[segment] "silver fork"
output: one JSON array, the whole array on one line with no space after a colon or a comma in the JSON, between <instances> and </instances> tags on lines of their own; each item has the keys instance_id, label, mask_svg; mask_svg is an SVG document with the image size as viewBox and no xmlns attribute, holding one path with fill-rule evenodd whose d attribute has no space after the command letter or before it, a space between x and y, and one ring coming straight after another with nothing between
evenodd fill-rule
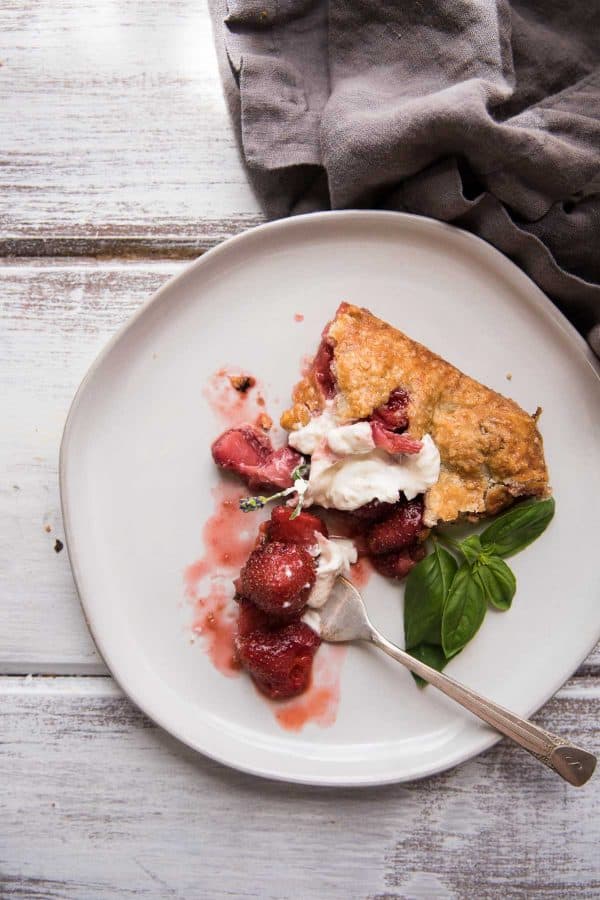
<instances>
[{"instance_id":1,"label":"silver fork","mask_svg":"<svg viewBox=\"0 0 600 900\"><path fill-rule=\"evenodd\" d=\"M476 692L418 660L389 641L373 626L368 617L362 597L355 587L341 575L336 581L324 606L310 613L318 615L322 639L329 642L368 641L421 677L526 750L572 785L583 786L593 774L597 759L590 753L520 717L494 702L484 698Z\"/></svg>"}]
</instances>

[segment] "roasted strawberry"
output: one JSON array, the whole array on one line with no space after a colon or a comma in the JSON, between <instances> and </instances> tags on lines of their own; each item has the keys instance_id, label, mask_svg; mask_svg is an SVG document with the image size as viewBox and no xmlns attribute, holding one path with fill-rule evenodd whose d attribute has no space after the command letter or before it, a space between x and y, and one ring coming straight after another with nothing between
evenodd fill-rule
<instances>
[{"instance_id":1,"label":"roasted strawberry","mask_svg":"<svg viewBox=\"0 0 600 900\"><path fill-rule=\"evenodd\" d=\"M292 474L296 468L302 464L303 460L302 456L291 448L286 446L272 452L270 456L259 466L253 475L252 480L254 484L274 486L280 488L290 487L293 483Z\"/></svg>"},{"instance_id":2,"label":"roasted strawberry","mask_svg":"<svg viewBox=\"0 0 600 900\"><path fill-rule=\"evenodd\" d=\"M374 442L377 447L391 454L403 453L406 454L415 454L419 452L423 446L422 442L405 434L399 434L387 428L379 421L374 420L371 423L371 430Z\"/></svg>"},{"instance_id":3,"label":"roasted strawberry","mask_svg":"<svg viewBox=\"0 0 600 900\"><path fill-rule=\"evenodd\" d=\"M373 414L373 418L377 419L383 423L388 429L396 431L405 430L408 426L409 422L407 414L407 410L409 403L409 393L400 387L391 392L387 402L383 405L377 408Z\"/></svg>"},{"instance_id":4,"label":"roasted strawberry","mask_svg":"<svg viewBox=\"0 0 600 900\"><path fill-rule=\"evenodd\" d=\"M423 499L417 496L414 500L397 505L391 514L381 521L374 524L368 529L366 537L368 552L373 555L378 555L402 550L416 542L424 531L423 522Z\"/></svg>"},{"instance_id":5,"label":"roasted strawberry","mask_svg":"<svg viewBox=\"0 0 600 900\"><path fill-rule=\"evenodd\" d=\"M280 620L274 620L266 613L250 601L241 597L237 597L239 609L236 631L236 635L240 637L244 637L253 632L258 631L268 631L280 626Z\"/></svg>"},{"instance_id":6,"label":"roasted strawberry","mask_svg":"<svg viewBox=\"0 0 600 900\"><path fill-rule=\"evenodd\" d=\"M372 522L379 521L391 514L397 505L396 503L384 502L375 499L357 509L352 511L352 515L365 522Z\"/></svg>"},{"instance_id":7,"label":"roasted strawberry","mask_svg":"<svg viewBox=\"0 0 600 900\"><path fill-rule=\"evenodd\" d=\"M245 424L227 430L214 441L211 448L213 459L220 468L231 471L245 479L251 487L261 487L266 485L282 488L290 487L293 483L292 472L302 461L300 454L288 447L275 450L265 432L249 424Z\"/></svg>"},{"instance_id":8,"label":"roasted strawberry","mask_svg":"<svg viewBox=\"0 0 600 900\"><path fill-rule=\"evenodd\" d=\"M314 583L316 578L315 561L305 548L296 544L288 544L280 542L270 542L253 550L240 573L239 590L242 596L252 601L261 609L269 614L287 618L297 615L305 606L307 593Z\"/></svg>"},{"instance_id":9,"label":"roasted strawberry","mask_svg":"<svg viewBox=\"0 0 600 900\"><path fill-rule=\"evenodd\" d=\"M236 649L238 658L241 664L249 673L259 689L271 699L287 699L302 693L309 685L313 659L320 642L318 635L303 622L297 621L273 631L255 631L245 636L237 636L236 641Z\"/></svg>"},{"instance_id":10,"label":"roasted strawberry","mask_svg":"<svg viewBox=\"0 0 600 900\"><path fill-rule=\"evenodd\" d=\"M315 532L319 532L327 538L328 534L327 525L317 516L307 512L301 512L295 519L290 518L294 512L293 508L283 505L273 507L270 521L267 527L267 535L270 540L307 546L315 545L316 541Z\"/></svg>"},{"instance_id":11,"label":"roasted strawberry","mask_svg":"<svg viewBox=\"0 0 600 900\"><path fill-rule=\"evenodd\" d=\"M413 544L412 546L401 551L388 553L371 557L371 561L373 565L380 574L390 578L400 579L404 578L419 561L425 557L426 553L426 547L422 544Z\"/></svg>"}]
</instances>

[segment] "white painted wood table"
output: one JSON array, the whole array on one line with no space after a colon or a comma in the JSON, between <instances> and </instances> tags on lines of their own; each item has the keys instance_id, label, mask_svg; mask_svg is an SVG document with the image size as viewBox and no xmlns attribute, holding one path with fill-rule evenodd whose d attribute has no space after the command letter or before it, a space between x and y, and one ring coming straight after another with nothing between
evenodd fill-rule
<instances>
[{"instance_id":1,"label":"white painted wood table","mask_svg":"<svg viewBox=\"0 0 600 900\"><path fill-rule=\"evenodd\" d=\"M239 163L220 89L208 15L203 0L0 0L0 390L2 417L0 439L0 896L27 898L191 897L322 898L393 898L600 897L599 777L578 792L505 743L460 768L422 783L387 788L338 791L285 786L236 773L191 752L160 731L132 706L110 679L84 624L65 552L55 553L54 542L63 537L57 483L57 457L61 430L74 389L105 340L164 280L220 239L262 220ZM600 655L597 650L536 718L599 752Z\"/></svg>"}]
</instances>

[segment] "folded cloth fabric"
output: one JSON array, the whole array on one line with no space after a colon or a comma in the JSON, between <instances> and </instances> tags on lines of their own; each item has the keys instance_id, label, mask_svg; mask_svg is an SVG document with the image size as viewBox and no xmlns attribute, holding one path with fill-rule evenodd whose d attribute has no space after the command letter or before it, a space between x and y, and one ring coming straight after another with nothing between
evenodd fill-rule
<instances>
[{"instance_id":1,"label":"folded cloth fabric","mask_svg":"<svg viewBox=\"0 0 600 900\"><path fill-rule=\"evenodd\" d=\"M383 208L417 213L455 224L487 240L520 265L561 308L600 355L600 3L583 0L251 0L210 0L222 76L249 177L268 216L274 217L327 208Z\"/></svg>"}]
</instances>

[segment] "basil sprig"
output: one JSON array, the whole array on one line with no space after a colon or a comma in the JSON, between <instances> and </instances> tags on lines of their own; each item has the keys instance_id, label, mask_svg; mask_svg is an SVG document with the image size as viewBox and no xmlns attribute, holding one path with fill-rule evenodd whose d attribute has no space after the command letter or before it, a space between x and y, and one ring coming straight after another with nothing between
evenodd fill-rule
<instances>
[{"instance_id":1,"label":"basil sprig","mask_svg":"<svg viewBox=\"0 0 600 900\"><path fill-rule=\"evenodd\" d=\"M458 566L454 557L436 542L432 553L420 562L410 573L406 582L404 615L405 627L405 645L409 650L424 642L430 644L441 645L441 627L443 607Z\"/></svg>"},{"instance_id":2,"label":"basil sprig","mask_svg":"<svg viewBox=\"0 0 600 900\"><path fill-rule=\"evenodd\" d=\"M477 632L483 621L487 607L485 594L480 579L474 576L473 570L469 562L465 561L458 569L452 583L442 612L441 633L441 642L445 657L449 659L456 655L472 638Z\"/></svg>"},{"instance_id":3,"label":"basil sprig","mask_svg":"<svg viewBox=\"0 0 600 900\"><path fill-rule=\"evenodd\" d=\"M483 549L502 558L509 557L525 548L540 536L553 518L555 510L555 503L553 497L543 501L527 501L519 504L497 519L480 534L480 539Z\"/></svg>"},{"instance_id":4,"label":"basil sprig","mask_svg":"<svg viewBox=\"0 0 600 900\"><path fill-rule=\"evenodd\" d=\"M541 501L528 501L520 504L498 518L479 535L472 535L458 543L441 536L463 560L459 566L455 557L435 540L433 551L413 568L406 581L404 620L406 650L440 672L450 659L457 655L475 635L483 622L489 603L502 612L510 608L516 589L516 577L504 559L526 547L540 536L552 519L555 508L554 499ZM415 676L416 682L422 686L426 682Z\"/></svg>"}]
</instances>

